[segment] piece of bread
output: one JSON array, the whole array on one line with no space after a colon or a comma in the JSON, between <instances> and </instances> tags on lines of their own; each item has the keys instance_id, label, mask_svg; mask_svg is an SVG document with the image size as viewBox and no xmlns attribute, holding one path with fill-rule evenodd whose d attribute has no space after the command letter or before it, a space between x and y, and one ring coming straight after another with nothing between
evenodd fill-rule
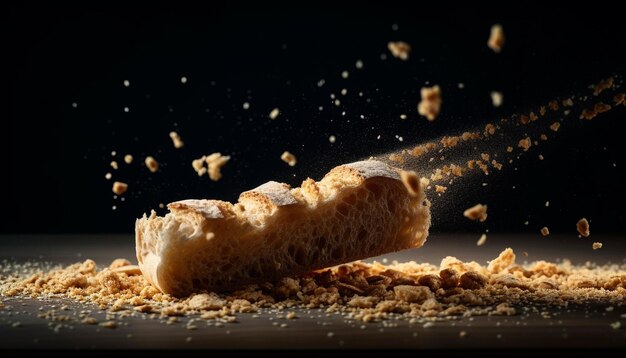
<instances>
[{"instance_id":1,"label":"piece of bread","mask_svg":"<svg viewBox=\"0 0 626 358\"><path fill-rule=\"evenodd\" d=\"M333 169L318 183L308 177L299 188L291 189L289 185L271 181L241 194L237 204L215 200L185 200L169 204L170 213L161 218L153 212L136 221L136 250L139 266L145 277L162 292L180 296L203 290L218 291L236 289L246 284L264 282L399 250L422 246L427 237L430 224L430 205L422 189L410 195L400 178L398 170L378 161L369 160L338 166Z\"/></svg>"}]
</instances>

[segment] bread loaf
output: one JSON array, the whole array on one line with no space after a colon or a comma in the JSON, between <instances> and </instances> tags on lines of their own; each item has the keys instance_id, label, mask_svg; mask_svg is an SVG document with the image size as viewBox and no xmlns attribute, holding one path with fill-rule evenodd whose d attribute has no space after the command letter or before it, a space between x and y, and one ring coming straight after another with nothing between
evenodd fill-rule
<instances>
[{"instance_id":1,"label":"bread loaf","mask_svg":"<svg viewBox=\"0 0 626 358\"><path fill-rule=\"evenodd\" d=\"M216 200L184 200L168 204L170 212L162 218L153 213L136 221L136 251L140 269L146 278L162 292L180 296L203 290L219 291L236 289L246 284L263 282L399 250L422 246L427 237L430 224L430 205L422 190L409 194L400 178L398 170L378 161L369 160L338 166L333 169L319 182L307 178L298 189L285 184L271 181L241 194L237 204Z\"/></svg>"}]
</instances>

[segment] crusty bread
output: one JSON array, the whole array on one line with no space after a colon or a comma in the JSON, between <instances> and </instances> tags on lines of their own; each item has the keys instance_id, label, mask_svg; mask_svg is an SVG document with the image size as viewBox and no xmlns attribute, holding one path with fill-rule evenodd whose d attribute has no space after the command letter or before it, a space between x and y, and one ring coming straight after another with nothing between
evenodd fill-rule
<instances>
[{"instance_id":1,"label":"crusty bread","mask_svg":"<svg viewBox=\"0 0 626 358\"><path fill-rule=\"evenodd\" d=\"M153 211L149 217L144 216L136 221L136 252L140 268L146 278L162 292L180 296L203 290L231 290L250 283L263 282L399 250L422 246L426 239L430 223L430 203L426 200L423 189L410 195L400 179L398 170L378 161L369 160L339 166L333 169L318 183L308 177L299 188L291 189L289 185L272 181L241 194L237 204L215 200L185 200L169 204L170 213L160 218Z\"/></svg>"}]
</instances>

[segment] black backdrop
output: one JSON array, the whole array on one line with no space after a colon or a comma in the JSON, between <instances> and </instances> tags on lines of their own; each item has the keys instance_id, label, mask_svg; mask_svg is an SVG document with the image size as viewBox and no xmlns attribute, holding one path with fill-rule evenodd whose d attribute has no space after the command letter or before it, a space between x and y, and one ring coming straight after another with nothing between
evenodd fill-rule
<instances>
[{"instance_id":1,"label":"black backdrop","mask_svg":"<svg viewBox=\"0 0 626 358\"><path fill-rule=\"evenodd\" d=\"M8 37L3 57L9 58L10 98L8 152L3 170L5 207L9 209L0 226L2 233L132 232L135 218L159 204L183 198L202 197L235 201L238 193L272 179L298 185L307 175L317 179L332 166L403 146L393 136L402 135L406 143L414 143L536 106L553 97L585 92L589 84L625 69L625 22L621 13L596 2L584 8L528 5L485 9L484 5L465 9L445 3L432 9L386 2L371 6L356 2L343 4L254 5L214 4L207 6L154 3L149 5L70 6L21 4L9 6ZM518 170L491 177L487 189L469 189L446 214L435 217L433 231L464 231L474 227L459 215L459 210L476 201L488 202L491 210L488 226L493 231L526 231L535 233L545 224L553 231L573 232L574 223L583 215L591 219L594 232L624 233L622 132L619 127L626 114L622 108L592 123L573 120L574 126L542 151L547 161L528 160L518 163ZM442 85L445 96L444 113L435 123L428 123L414 113L421 86L428 81ZM218 183L197 177L191 168L191 159L217 151L233 156ZM491 24L503 23L508 41L501 55L494 55L485 44ZM410 62L382 58L389 40L405 40L413 45ZM103 177L108 172L131 185L124 201L112 198L111 183ZM163 165L159 173L151 175L141 163L146 155L154 155ZM298 156L299 164L291 169L277 158L286 148ZM496 88L505 94L505 105L494 110L487 93ZM167 133L177 129L187 145L175 151ZM331 105L330 93L338 95L343 87L349 89L339 108ZM282 114L275 122L266 118L273 107L280 107ZM134 154L135 162L128 167L121 158L126 153ZM120 169L114 172L109 166L111 159L120 162ZM354 69L357 58L364 62L363 70ZM351 73L347 80L339 76L344 69ZM328 143L329 134L337 136L337 143ZM400 112L410 115L404 122L398 119ZM247 100L251 106L246 112L241 106ZM326 79L323 87L316 86L320 79Z\"/></svg>"}]
</instances>

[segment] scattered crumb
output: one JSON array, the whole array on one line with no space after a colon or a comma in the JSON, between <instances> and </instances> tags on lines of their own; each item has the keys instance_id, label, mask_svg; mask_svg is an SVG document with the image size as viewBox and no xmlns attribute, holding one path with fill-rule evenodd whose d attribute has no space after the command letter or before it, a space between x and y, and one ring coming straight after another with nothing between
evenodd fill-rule
<instances>
[{"instance_id":1,"label":"scattered crumb","mask_svg":"<svg viewBox=\"0 0 626 358\"><path fill-rule=\"evenodd\" d=\"M278 108L274 108L270 113L269 116L270 119L275 120L280 114L280 110Z\"/></svg>"},{"instance_id":2,"label":"scattered crumb","mask_svg":"<svg viewBox=\"0 0 626 358\"><path fill-rule=\"evenodd\" d=\"M418 113L423 116L424 116L430 121L434 121L440 111L442 102L440 86L436 85L432 87L423 87L420 92L421 96L421 100L418 105Z\"/></svg>"},{"instance_id":3,"label":"scattered crumb","mask_svg":"<svg viewBox=\"0 0 626 358\"><path fill-rule=\"evenodd\" d=\"M112 161L111 160L110 165L114 170L117 170L118 168L118 163L116 161Z\"/></svg>"},{"instance_id":4,"label":"scattered crumb","mask_svg":"<svg viewBox=\"0 0 626 358\"><path fill-rule=\"evenodd\" d=\"M497 24L492 26L490 32L490 36L487 43L488 47L496 53L500 53L505 43L505 37L502 25Z\"/></svg>"},{"instance_id":5,"label":"scattered crumb","mask_svg":"<svg viewBox=\"0 0 626 358\"><path fill-rule=\"evenodd\" d=\"M538 157L539 160L544 160L544 156L541 154L539 154Z\"/></svg>"},{"instance_id":6,"label":"scattered crumb","mask_svg":"<svg viewBox=\"0 0 626 358\"><path fill-rule=\"evenodd\" d=\"M112 174L110 173L106 173L105 175L105 179L110 180L112 178Z\"/></svg>"},{"instance_id":7,"label":"scattered crumb","mask_svg":"<svg viewBox=\"0 0 626 358\"><path fill-rule=\"evenodd\" d=\"M124 162L127 164L131 164L133 161L133 156L129 154L126 154L124 157Z\"/></svg>"},{"instance_id":8,"label":"scattered crumb","mask_svg":"<svg viewBox=\"0 0 626 358\"><path fill-rule=\"evenodd\" d=\"M465 331L460 331L459 333L459 337L461 338L465 338L467 336L467 332Z\"/></svg>"},{"instance_id":9,"label":"scattered crumb","mask_svg":"<svg viewBox=\"0 0 626 358\"><path fill-rule=\"evenodd\" d=\"M481 222L484 222L487 218L487 205L480 204L476 204L476 205L472 207L465 210L463 214L466 217L472 220L477 220Z\"/></svg>"},{"instance_id":10,"label":"scattered crumb","mask_svg":"<svg viewBox=\"0 0 626 358\"><path fill-rule=\"evenodd\" d=\"M491 95L492 105L495 107L499 107L502 105L503 101L503 95L501 92L493 91L489 94Z\"/></svg>"},{"instance_id":11,"label":"scattered crumb","mask_svg":"<svg viewBox=\"0 0 626 358\"><path fill-rule=\"evenodd\" d=\"M281 160L288 164L288 165L293 167L294 166L296 165L297 161L296 156L291 153L287 151L284 151L281 156Z\"/></svg>"},{"instance_id":12,"label":"scattered crumb","mask_svg":"<svg viewBox=\"0 0 626 358\"><path fill-rule=\"evenodd\" d=\"M481 246L485 244L487 240L487 236L486 234L482 234L480 238L479 239L476 244L477 246Z\"/></svg>"},{"instance_id":13,"label":"scattered crumb","mask_svg":"<svg viewBox=\"0 0 626 358\"><path fill-rule=\"evenodd\" d=\"M110 329L114 329L117 328L117 323L114 321L106 321L99 324L102 327Z\"/></svg>"},{"instance_id":14,"label":"scattered crumb","mask_svg":"<svg viewBox=\"0 0 626 358\"><path fill-rule=\"evenodd\" d=\"M331 144L336 142L336 136L332 135L331 134L328 139Z\"/></svg>"},{"instance_id":15,"label":"scattered crumb","mask_svg":"<svg viewBox=\"0 0 626 358\"><path fill-rule=\"evenodd\" d=\"M542 236L548 236L550 233L548 227L543 226L545 227L541 228L540 233L541 231Z\"/></svg>"},{"instance_id":16,"label":"scattered crumb","mask_svg":"<svg viewBox=\"0 0 626 358\"><path fill-rule=\"evenodd\" d=\"M438 185L435 185L435 191L438 193L445 193L445 192L447 189L447 187Z\"/></svg>"},{"instance_id":17,"label":"scattered crumb","mask_svg":"<svg viewBox=\"0 0 626 358\"><path fill-rule=\"evenodd\" d=\"M149 156L145 158L145 164L148 169L153 173L157 172L159 168L159 163L151 156Z\"/></svg>"},{"instance_id":18,"label":"scattered crumb","mask_svg":"<svg viewBox=\"0 0 626 358\"><path fill-rule=\"evenodd\" d=\"M610 88L613 86L614 78L610 77L606 79L601 81L596 85L593 88L594 92L592 93L596 96L598 95L605 90Z\"/></svg>"},{"instance_id":19,"label":"scattered crumb","mask_svg":"<svg viewBox=\"0 0 626 358\"><path fill-rule=\"evenodd\" d=\"M388 44L388 48L394 57L398 58L405 61L408 60L410 51L411 51L411 47L408 43L400 41L396 41L398 42L389 42Z\"/></svg>"},{"instance_id":20,"label":"scattered crumb","mask_svg":"<svg viewBox=\"0 0 626 358\"><path fill-rule=\"evenodd\" d=\"M205 155L200 158L196 159L192 161L192 166L198 175L198 176L202 176L208 172L210 179L214 181L218 181L222 176L221 172L221 168L230 160L230 156L223 156L218 152L209 155Z\"/></svg>"},{"instance_id":21,"label":"scattered crumb","mask_svg":"<svg viewBox=\"0 0 626 358\"><path fill-rule=\"evenodd\" d=\"M286 319L292 320L293 319L297 318L296 313L292 311L293 312L288 312L286 315Z\"/></svg>"},{"instance_id":22,"label":"scattered crumb","mask_svg":"<svg viewBox=\"0 0 626 358\"><path fill-rule=\"evenodd\" d=\"M604 245L600 242L594 242L592 245L592 249L595 250L601 249L603 246Z\"/></svg>"},{"instance_id":23,"label":"scattered crumb","mask_svg":"<svg viewBox=\"0 0 626 358\"><path fill-rule=\"evenodd\" d=\"M590 236L589 223L587 219L586 218L582 218L577 222L576 226L577 230L580 234L581 235L585 237L589 237Z\"/></svg>"},{"instance_id":24,"label":"scattered crumb","mask_svg":"<svg viewBox=\"0 0 626 358\"><path fill-rule=\"evenodd\" d=\"M178 133L174 131L171 131L169 134L170 137L173 142L174 147L177 149L179 149L183 147L184 146L184 142L181 139Z\"/></svg>"},{"instance_id":25,"label":"scattered crumb","mask_svg":"<svg viewBox=\"0 0 626 358\"><path fill-rule=\"evenodd\" d=\"M532 146L532 142L530 138L530 137L526 137L528 138L521 139L518 143L518 147L522 148L524 150L522 151L526 151Z\"/></svg>"},{"instance_id":26,"label":"scattered crumb","mask_svg":"<svg viewBox=\"0 0 626 358\"><path fill-rule=\"evenodd\" d=\"M559 122L554 122L551 126L550 124L550 129L556 132L559 130L560 126L561 126Z\"/></svg>"},{"instance_id":27,"label":"scattered crumb","mask_svg":"<svg viewBox=\"0 0 626 358\"><path fill-rule=\"evenodd\" d=\"M128 189L128 185L125 183L117 181L116 181L113 183L112 190L116 195L120 195L124 194L127 190Z\"/></svg>"},{"instance_id":28,"label":"scattered crumb","mask_svg":"<svg viewBox=\"0 0 626 358\"><path fill-rule=\"evenodd\" d=\"M213 153L206 157L206 162L208 166L208 172L210 179L214 181L218 181L222 176L221 172L221 168L230 160L230 156L223 156L218 151L217 153Z\"/></svg>"}]
</instances>

